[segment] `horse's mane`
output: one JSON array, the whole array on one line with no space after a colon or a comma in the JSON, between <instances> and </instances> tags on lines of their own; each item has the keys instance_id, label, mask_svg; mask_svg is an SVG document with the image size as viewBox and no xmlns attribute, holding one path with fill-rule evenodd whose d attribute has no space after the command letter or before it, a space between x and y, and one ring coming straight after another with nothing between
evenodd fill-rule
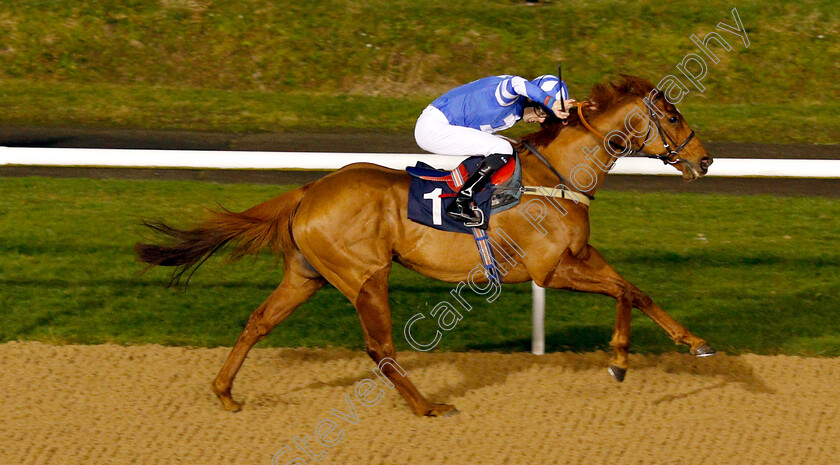
<instances>
[{"instance_id":1,"label":"horse's mane","mask_svg":"<svg viewBox=\"0 0 840 465\"><path fill-rule=\"evenodd\" d=\"M616 82L600 83L593 86L588 99L598 110L587 110L587 119L604 112L631 97L647 97L654 86L650 81L640 77L624 74L620 74L620 79ZM523 136L521 140L540 146L546 145L556 138L563 128L568 127L555 118L552 122L544 125L542 129L533 133ZM573 107L567 120L569 126L576 126L581 124L578 112L578 107ZM665 100L665 110L670 112L674 110L673 106Z\"/></svg>"}]
</instances>

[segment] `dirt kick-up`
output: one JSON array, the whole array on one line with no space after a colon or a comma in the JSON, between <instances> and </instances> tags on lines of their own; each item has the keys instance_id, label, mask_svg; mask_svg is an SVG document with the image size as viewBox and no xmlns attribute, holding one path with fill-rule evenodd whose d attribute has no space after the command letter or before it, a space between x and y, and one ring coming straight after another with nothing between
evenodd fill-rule
<instances>
[{"instance_id":1,"label":"dirt kick-up","mask_svg":"<svg viewBox=\"0 0 840 465\"><path fill-rule=\"evenodd\" d=\"M180 230L160 221L145 221L147 226L171 240L163 245L138 243L134 248L139 260L149 265L174 267L170 286L189 275L210 256L230 245L233 259L269 248L284 259L284 280L251 316L211 386L226 409L234 411L242 408L231 396L232 383L250 349L311 296L328 283L336 287L357 308L368 353L375 362L396 358L388 296L388 277L393 261L424 275L447 282L464 281L479 260L471 237L428 228L407 219L406 206L409 177L405 172L363 163L350 165L319 180L241 212L219 211L194 228ZM713 161L683 117L646 79L623 75L617 83L595 85L587 101L574 108L566 124L557 121L526 137L518 149L524 184L539 186L559 186L593 197L617 156L640 154L657 158L679 170L688 181L704 175ZM617 273L590 243L588 202L556 197L565 211L550 209L540 223L548 234L536 233L532 225L513 208L490 217L488 234L497 243L503 243L496 232L501 229L526 252L523 257L508 249L504 252L518 261L503 278L503 283L535 282L543 287L609 295L617 301L616 325L610 344L615 350L608 369L617 380L623 380L628 367L631 309L637 308L654 321L677 343L688 345L695 356L713 355L715 351L704 341L677 322L640 290ZM423 396L404 373L387 364L381 369L417 415L437 416L455 412L453 405L432 402ZM626 132L623 145L608 137L616 132ZM610 150L593 150L588 147L601 145ZM588 181L582 181L581 173L589 173Z\"/></svg>"}]
</instances>

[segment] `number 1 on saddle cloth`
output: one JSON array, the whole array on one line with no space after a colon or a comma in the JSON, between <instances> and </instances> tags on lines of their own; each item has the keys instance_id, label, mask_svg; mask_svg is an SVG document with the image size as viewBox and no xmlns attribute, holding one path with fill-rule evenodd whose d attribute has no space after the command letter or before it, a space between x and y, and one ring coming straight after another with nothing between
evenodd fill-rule
<instances>
[{"instance_id":1,"label":"number 1 on saddle cloth","mask_svg":"<svg viewBox=\"0 0 840 465\"><path fill-rule=\"evenodd\" d=\"M487 279L500 283L501 279L486 230L491 213L500 211L515 206L519 200L521 184L521 170L517 159L513 158L493 175L491 182L482 190L474 193L475 209L480 210L484 222L478 227L470 227L449 217L444 212L455 199L461 187L470 174L479 168L485 157L469 157L453 171L437 170L419 161L415 167L407 167L406 171L412 176L409 192L408 207L408 218L418 223L444 231L473 234Z\"/></svg>"}]
</instances>

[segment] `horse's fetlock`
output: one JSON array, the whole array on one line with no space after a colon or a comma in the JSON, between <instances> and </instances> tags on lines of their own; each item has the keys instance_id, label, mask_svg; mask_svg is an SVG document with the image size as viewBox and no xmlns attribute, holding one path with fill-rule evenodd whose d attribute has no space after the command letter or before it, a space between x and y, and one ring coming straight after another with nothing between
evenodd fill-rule
<instances>
[{"instance_id":1,"label":"horse's fetlock","mask_svg":"<svg viewBox=\"0 0 840 465\"><path fill-rule=\"evenodd\" d=\"M611 340L609 344L611 348L618 349L627 349L629 345L629 338L622 336L614 336Z\"/></svg>"},{"instance_id":2,"label":"horse's fetlock","mask_svg":"<svg viewBox=\"0 0 840 465\"><path fill-rule=\"evenodd\" d=\"M388 356L378 347L366 346L366 353L377 363Z\"/></svg>"},{"instance_id":3,"label":"horse's fetlock","mask_svg":"<svg viewBox=\"0 0 840 465\"><path fill-rule=\"evenodd\" d=\"M256 327L254 332L259 341L260 340L267 336L273 328L273 326L269 327L270 326L263 325L261 324Z\"/></svg>"},{"instance_id":4,"label":"horse's fetlock","mask_svg":"<svg viewBox=\"0 0 840 465\"><path fill-rule=\"evenodd\" d=\"M215 379L210 386L211 390L217 397L230 396L231 385L227 384L226 386L217 379Z\"/></svg>"},{"instance_id":5,"label":"horse's fetlock","mask_svg":"<svg viewBox=\"0 0 840 465\"><path fill-rule=\"evenodd\" d=\"M637 295L634 300L635 300L635 306L640 307L649 307L653 305L653 301L649 296L642 294L641 295Z\"/></svg>"}]
</instances>

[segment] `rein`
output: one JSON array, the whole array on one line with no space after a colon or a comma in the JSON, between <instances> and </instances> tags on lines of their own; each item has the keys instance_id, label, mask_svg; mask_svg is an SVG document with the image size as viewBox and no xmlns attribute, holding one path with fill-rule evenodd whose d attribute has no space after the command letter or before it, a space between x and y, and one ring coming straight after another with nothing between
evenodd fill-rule
<instances>
[{"instance_id":1,"label":"rein","mask_svg":"<svg viewBox=\"0 0 840 465\"><path fill-rule=\"evenodd\" d=\"M631 145L629 154L639 154L649 158L659 159L665 164L676 164L683 160L679 158L675 158L695 136L695 132L692 128L690 135L678 146L672 137L665 132L652 108L648 108L650 119L656 125L659 136L667 152L660 154L653 154L646 152L643 148L647 143L651 130L650 123L641 148L635 150ZM583 108L592 104L588 101L583 101L578 104L578 117L587 130L600 139L605 140L611 145L622 152L626 152L627 148L607 138L588 123L583 114ZM650 103L656 103L663 95L659 92L656 98ZM676 150L671 148L671 144L677 145Z\"/></svg>"},{"instance_id":2,"label":"rein","mask_svg":"<svg viewBox=\"0 0 840 465\"><path fill-rule=\"evenodd\" d=\"M526 148L538 158L540 162L541 162L550 169L555 176L565 185L567 183L565 179L536 148L534 145L527 141L523 141L522 144Z\"/></svg>"},{"instance_id":3,"label":"rein","mask_svg":"<svg viewBox=\"0 0 840 465\"><path fill-rule=\"evenodd\" d=\"M667 152L660 154L652 154L643 150L650 136L651 124L648 125L648 130L639 149L633 149L631 140L629 154L638 154L648 158L659 159L665 164L674 164L684 161L677 156L695 136L693 128L690 133L682 143L678 144L663 128L652 108L648 106L649 118L656 126L660 140ZM547 196L574 200L577 202L589 205L594 196L586 193L572 190L567 187L569 183L537 149L533 144L524 140L521 144L529 151L535 155L540 162L547 166L550 170L562 183L560 189L549 190L543 187L524 186L523 194ZM580 121L587 130L598 138L605 141L622 153L628 152L628 148L609 139L591 125L584 116L583 109L593 104L589 101L582 101L577 104L578 109L577 113ZM662 97L662 93L657 92L657 97L650 102L654 104ZM672 149L672 144L677 147Z\"/></svg>"}]
</instances>

